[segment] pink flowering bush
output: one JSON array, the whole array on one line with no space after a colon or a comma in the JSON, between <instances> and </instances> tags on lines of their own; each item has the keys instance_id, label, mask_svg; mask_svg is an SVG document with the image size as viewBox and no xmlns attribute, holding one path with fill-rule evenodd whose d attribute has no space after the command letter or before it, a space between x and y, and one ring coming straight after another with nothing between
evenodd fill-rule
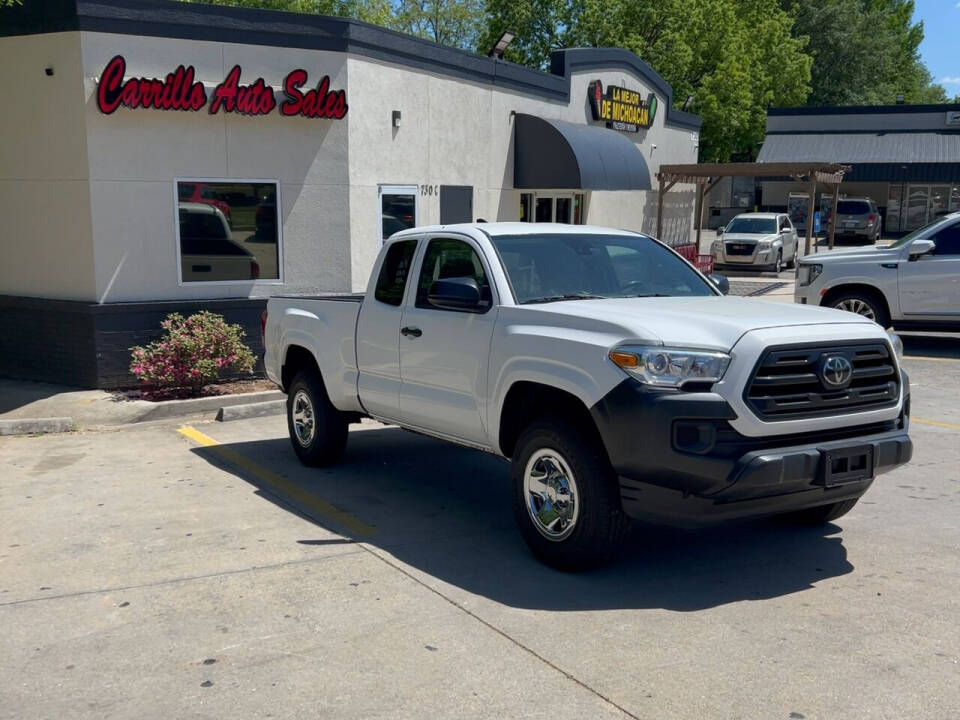
<instances>
[{"instance_id":1,"label":"pink flowering bush","mask_svg":"<svg viewBox=\"0 0 960 720\"><path fill-rule=\"evenodd\" d=\"M130 370L141 382L155 388L165 389L180 388L188 391L190 395L198 395L204 386L217 379L224 373L251 373L255 363L254 355L243 341L245 334L240 325L228 325L222 316L204 310L186 318L176 313L170 315L161 324L166 333L161 339L144 347L136 346L131 349L132 360Z\"/></svg>"}]
</instances>

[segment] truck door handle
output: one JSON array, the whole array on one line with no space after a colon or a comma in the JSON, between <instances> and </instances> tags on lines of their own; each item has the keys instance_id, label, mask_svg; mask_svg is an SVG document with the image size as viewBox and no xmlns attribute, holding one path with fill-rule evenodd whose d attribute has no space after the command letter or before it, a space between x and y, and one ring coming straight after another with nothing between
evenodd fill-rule
<instances>
[{"instance_id":1,"label":"truck door handle","mask_svg":"<svg viewBox=\"0 0 960 720\"><path fill-rule=\"evenodd\" d=\"M422 336L422 332L419 328L408 326L407 327L403 327L400 331L402 335L409 337L418 338Z\"/></svg>"}]
</instances>

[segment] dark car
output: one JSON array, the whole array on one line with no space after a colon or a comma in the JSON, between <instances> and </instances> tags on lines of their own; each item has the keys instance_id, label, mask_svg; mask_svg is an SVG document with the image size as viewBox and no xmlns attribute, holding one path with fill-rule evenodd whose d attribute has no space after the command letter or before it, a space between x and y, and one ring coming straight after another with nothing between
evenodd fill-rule
<instances>
[{"instance_id":1,"label":"dark car","mask_svg":"<svg viewBox=\"0 0 960 720\"><path fill-rule=\"evenodd\" d=\"M881 216L875 201L870 198L842 198L838 200L835 233L835 238L844 239L849 239L869 244L875 244L881 237Z\"/></svg>"}]
</instances>

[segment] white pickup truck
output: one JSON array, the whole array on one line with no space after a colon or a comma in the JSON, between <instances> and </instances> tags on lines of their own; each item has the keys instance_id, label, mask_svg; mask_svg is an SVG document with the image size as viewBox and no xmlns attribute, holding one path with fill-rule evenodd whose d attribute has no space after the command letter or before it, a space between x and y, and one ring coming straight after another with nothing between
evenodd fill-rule
<instances>
[{"instance_id":1,"label":"white pickup truck","mask_svg":"<svg viewBox=\"0 0 960 720\"><path fill-rule=\"evenodd\" d=\"M910 460L908 379L899 366L900 340L864 317L843 311L728 297L670 248L643 234L608 229L548 224L478 224L416 228L397 233L384 244L365 295L279 296L269 299L264 321L265 371L286 393L292 448L306 465L334 464L346 449L348 424L369 417L510 459L514 513L526 542L542 560L561 569L580 569L601 563L613 554L635 517L685 523L780 514L808 523L828 522L849 511L878 475Z\"/></svg>"}]
</instances>

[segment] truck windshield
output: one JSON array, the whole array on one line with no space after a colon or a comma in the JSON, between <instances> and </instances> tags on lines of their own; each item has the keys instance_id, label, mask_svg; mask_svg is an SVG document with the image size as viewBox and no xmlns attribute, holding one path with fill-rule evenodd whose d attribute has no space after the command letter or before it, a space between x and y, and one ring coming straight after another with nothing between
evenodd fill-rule
<instances>
[{"instance_id":1,"label":"truck windshield","mask_svg":"<svg viewBox=\"0 0 960 720\"><path fill-rule=\"evenodd\" d=\"M501 257L518 303L525 304L573 299L669 296L709 296L718 294L686 261L650 238L641 235L561 234L532 234L512 236L495 236L491 238Z\"/></svg>"}]
</instances>

